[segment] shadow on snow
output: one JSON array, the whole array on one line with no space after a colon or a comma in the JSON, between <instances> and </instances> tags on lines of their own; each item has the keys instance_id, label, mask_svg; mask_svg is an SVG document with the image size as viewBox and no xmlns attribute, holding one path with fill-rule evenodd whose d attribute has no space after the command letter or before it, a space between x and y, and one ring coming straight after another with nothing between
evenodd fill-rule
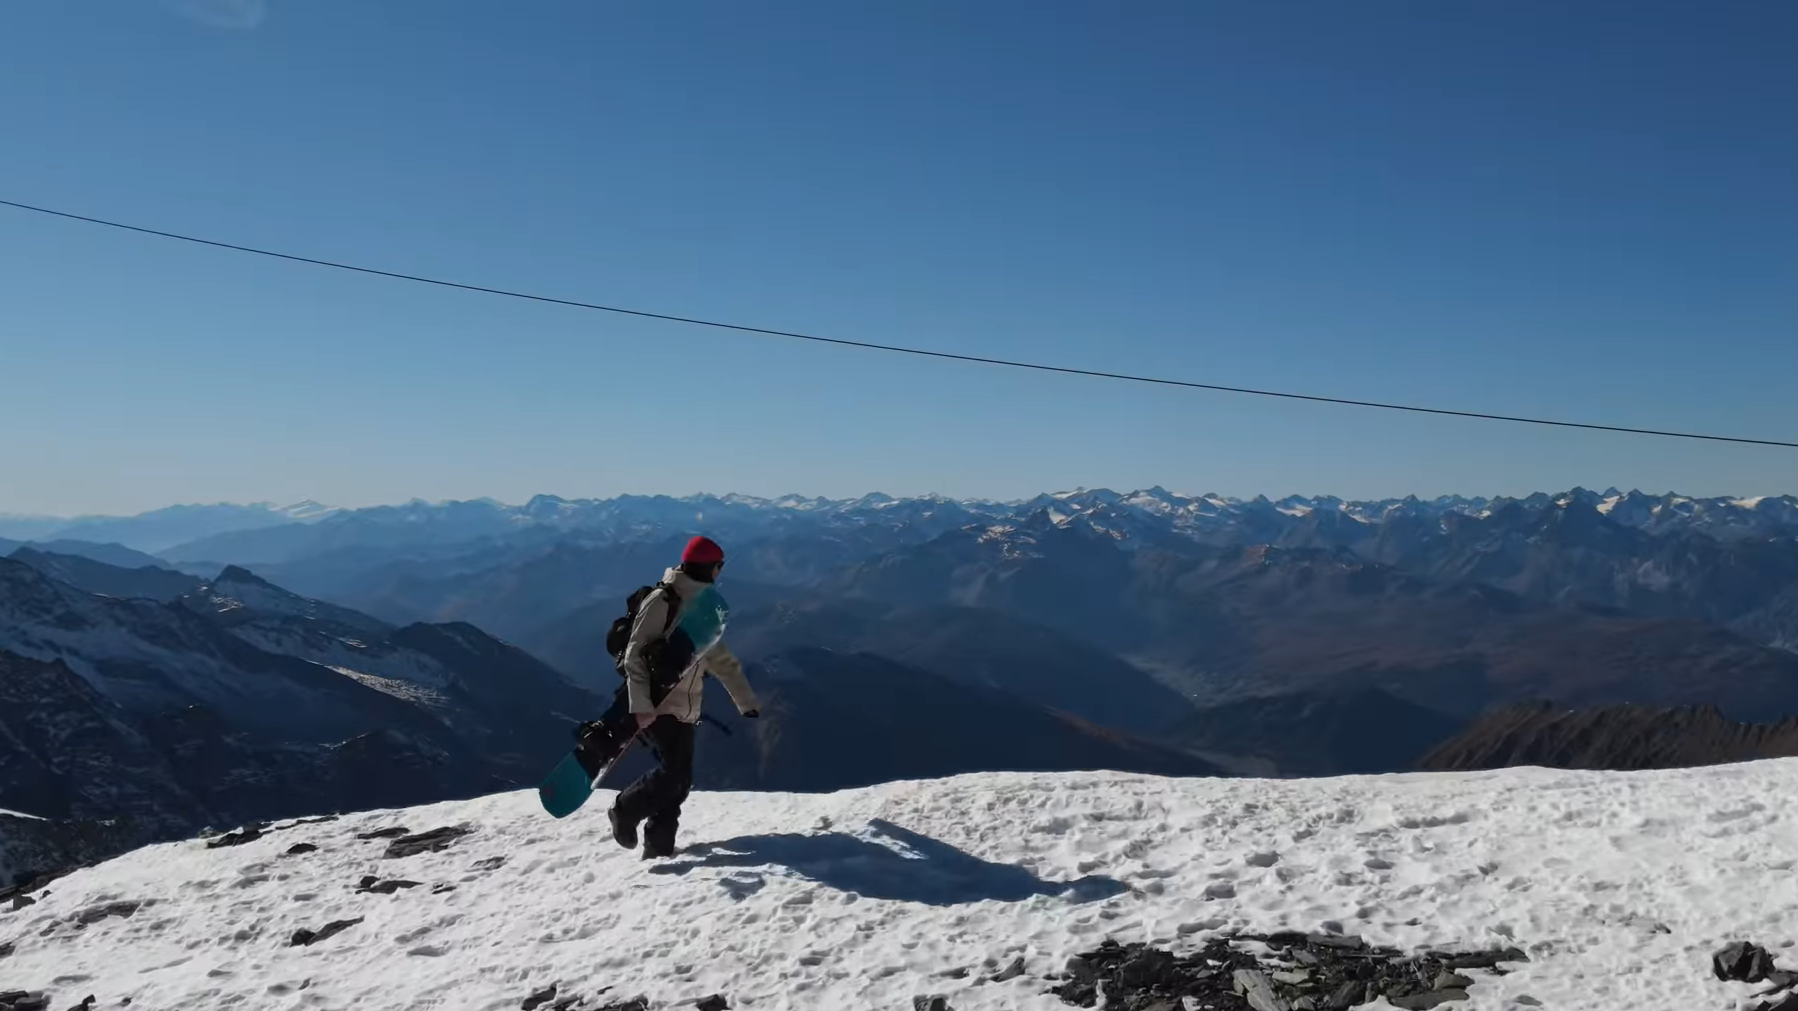
<instances>
[{"instance_id":1,"label":"shadow on snow","mask_svg":"<svg viewBox=\"0 0 1798 1011\"><path fill-rule=\"evenodd\" d=\"M774 834L746 836L687 847L678 859L651 867L651 874L686 874L697 868L761 868L776 864L827 887L866 897L941 906L988 901L1015 902L1041 895L1067 896L1078 902L1100 901L1128 890L1116 879L1091 875L1069 882L1048 882L1019 866L989 862L947 844L879 819L868 822L867 833ZM759 891L765 881L758 875L748 874L726 877L721 883L737 900Z\"/></svg>"}]
</instances>

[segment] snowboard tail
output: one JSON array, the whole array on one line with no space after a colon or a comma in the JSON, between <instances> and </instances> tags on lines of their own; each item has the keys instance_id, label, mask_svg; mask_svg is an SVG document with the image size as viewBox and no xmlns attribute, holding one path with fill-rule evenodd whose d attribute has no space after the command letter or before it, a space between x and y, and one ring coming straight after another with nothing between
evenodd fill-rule
<instances>
[{"instance_id":1,"label":"snowboard tail","mask_svg":"<svg viewBox=\"0 0 1798 1011\"><path fill-rule=\"evenodd\" d=\"M545 811L555 818L563 818L577 811L592 794L595 788L628 751L635 738L634 734L618 748L617 752L594 771L578 746L563 757L539 785L539 799Z\"/></svg>"}]
</instances>

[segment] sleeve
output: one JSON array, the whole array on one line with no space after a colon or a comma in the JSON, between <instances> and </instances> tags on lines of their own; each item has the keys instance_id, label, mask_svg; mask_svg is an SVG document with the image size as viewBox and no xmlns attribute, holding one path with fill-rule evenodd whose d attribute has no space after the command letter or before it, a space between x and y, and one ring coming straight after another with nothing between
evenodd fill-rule
<instances>
[{"instance_id":1,"label":"sleeve","mask_svg":"<svg viewBox=\"0 0 1798 1011\"><path fill-rule=\"evenodd\" d=\"M630 712L635 713L652 713L656 708L652 700L651 679L646 648L661 638L668 616L669 601L665 592L658 589L641 604L626 647L622 663L626 677Z\"/></svg>"},{"instance_id":2,"label":"sleeve","mask_svg":"<svg viewBox=\"0 0 1798 1011\"><path fill-rule=\"evenodd\" d=\"M723 685L740 714L759 709L760 705L744 673L740 662L723 642L719 642L707 653L706 660L708 671Z\"/></svg>"}]
</instances>

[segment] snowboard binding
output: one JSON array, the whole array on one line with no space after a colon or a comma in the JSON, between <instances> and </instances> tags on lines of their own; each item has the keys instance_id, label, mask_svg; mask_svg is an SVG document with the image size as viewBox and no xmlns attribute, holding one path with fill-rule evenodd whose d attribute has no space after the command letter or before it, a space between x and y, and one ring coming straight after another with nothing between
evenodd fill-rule
<instances>
[{"instance_id":1,"label":"snowboard binding","mask_svg":"<svg viewBox=\"0 0 1798 1011\"><path fill-rule=\"evenodd\" d=\"M595 720L580 724L575 731L576 745L573 753L590 780L597 779L606 766L622 751L626 741L600 721Z\"/></svg>"}]
</instances>

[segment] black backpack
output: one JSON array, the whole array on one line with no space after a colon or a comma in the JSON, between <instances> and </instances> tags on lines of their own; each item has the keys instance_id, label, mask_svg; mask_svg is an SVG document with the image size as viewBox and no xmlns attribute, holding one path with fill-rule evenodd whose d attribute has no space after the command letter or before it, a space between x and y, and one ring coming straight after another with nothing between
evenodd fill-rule
<instances>
[{"instance_id":1,"label":"black backpack","mask_svg":"<svg viewBox=\"0 0 1798 1011\"><path fill-rule=\"evenodd\" d=\"M608 631L605 642L607 652L613 657L618 673L623 676L622 661L634 626L643 602L654 592L659 589L664 593L667 603L666 616L661 636L665 639L677 616L681 605L681 599L671 586L665 583L641 586L627 598L627 613L613 621ZM652 655L650 665L653 672L656 666Z\"/></svg>"}]
</instances>

